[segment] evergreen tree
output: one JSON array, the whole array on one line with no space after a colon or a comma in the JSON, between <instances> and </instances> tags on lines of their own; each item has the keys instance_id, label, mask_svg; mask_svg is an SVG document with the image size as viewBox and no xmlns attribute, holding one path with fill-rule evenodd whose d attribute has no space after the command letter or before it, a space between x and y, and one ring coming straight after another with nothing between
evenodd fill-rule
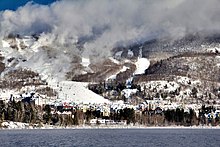
<instances>
[{"instance_id":1,"label":"evergreen tree","mask_svg":"<svg viewBox=\"0 0 220 147\"><path fill-rule=\"evenodd\" d=\"M43 110L45 111L43 112L45 112L43 116L43 120L47 123L50 123L52 115L51 114L51 107L48 105L46 105Z\"/></svg>"}]
</instances>

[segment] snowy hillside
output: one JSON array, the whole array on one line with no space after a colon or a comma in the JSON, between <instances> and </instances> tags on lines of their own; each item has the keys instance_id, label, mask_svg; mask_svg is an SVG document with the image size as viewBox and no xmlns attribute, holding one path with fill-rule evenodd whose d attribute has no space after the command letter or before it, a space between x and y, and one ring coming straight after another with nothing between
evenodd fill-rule
<instances>
[{"instance_id":1,"label":"snowy hillside","mask_svg":"<svg viewBox=\"0 0 220 147\"><path fill-rule=\"evenodd\" d=\"M141 45L135 48L129 49L125 49L121 51L116 51L109 57L96 62L87 55L83 56L78 52L77 54L75 48L79 49L81 47L64 45L52 44L47 36L42 35L38 38L31 36L7 37L2 40L0 49L0 53L2 56L2 62L5 66L5 68L1 74L2 79L3 77L2 83L11 84L13 89L12 81L6 82L10 77L17 76L12 74L13 72L20 69L27 69L19 74L29 73L28 71L33 71L40 76L34 79L30 77L28 80L20 79L16 79L16 82L22 81L25 86L30 86L31 81L41 80L41 86L38 85L38 88L44 88L48 86L57 92L57 98L60 102L64 100L69 101L73 101L79 103L108 103L110 101L101 96L96 94L88 89L86 84L81 82L87 82L97 83L105 81L106 82L115 83L110 93L117 96L108 95L108 92L102 96L109 97L117 97L124 96L128 99L133 94L138 93L137 86L139 85L132 85L134 81L138 81L137 84L145 82L145 88L148 88L147 92L152 93L156 87L161 89L156 92L175 93L179 87L171 82L173 78L169 76L182 75L186 77L189 75L194 78L201 78L204 80L210 79L217 80L219 75L212 75L211 71L218 74L219 68L218 48L213 47L214 51L207 48L205 53L200 53L194 54L186 53L178 56L174 56L157 62L153 61L146 56L142 57L145 52L144 50L146 46ZM14 89L3 90L1 94L3 97L11 95L6 92ZM181 94L192 90L192 85L186 85L190 87L179 94ZM155 81L165 81L159 84ZM166 82L166 78L170 80L167 84ZM214 69L208 70L211 66ZM73 82L74 81L82 81L80 82ZM104 91L107 89L104 86ZM143 84L141 87L143 91Z\"/></svg>"},{"instance_id":2,"label":"snowy hillside","mask_svg":"<svg viewBox=\"0 0 220 147\"><path fill-rule=\"evenodd\" d=\"M103 98L102 96L98 95L93 92L89 90L88 91L87 85L89 84L80 82L65 81L63 81L59 83L58 87L57 87L59 92L58 95L59 98L65 101L72 101L78 103L91 104L108 103L110 102L108 100Z\"/></svg>"},{"instance_id":3,"label":"snowy hillside","mask_svg":"<svg viewBox=\"0 0 220 147\"><path fill-rule=\"evenodd\" d=\"M24 36L26 37L12 38L6 38L2 41L0 49L0 53L4 58L3 62L6 68L2 74L2 76L6 75L10 72L21 68L33 71L39 74L42 80L46 80L47 84L58 92L58 99L65 100L74 101L78 103L108 103L109 101L87 89L86 86L88 84L66 81L66 73L71 69L72 57L71 52L67 49L62 50L57 46L47 46L48 42L47 38L42 38L37 40L37 39L31 36ZM87 58L82 58L81 63L83 67L87 70L91 70L89 67L91 61ZM7 90L2 92L1 94L4 98L7 95L8 98L12 93L19 93L14 90L14 92L7 92Z\"/></svg>"}]
</instances>

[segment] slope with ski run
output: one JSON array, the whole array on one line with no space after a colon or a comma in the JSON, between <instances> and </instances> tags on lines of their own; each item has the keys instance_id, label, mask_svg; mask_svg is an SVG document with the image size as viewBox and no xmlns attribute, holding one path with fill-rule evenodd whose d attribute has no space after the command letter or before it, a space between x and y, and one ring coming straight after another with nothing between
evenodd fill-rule
<instances>
[{"instance_id":1,"label":"slope with ski run","mask_svg":"<svg viewBox=\"0 0 220 147\"><path fill-rule=\"evenodd\" d=\"M19 61L15 68L20 68L18 67L26 68L30 69L39 73L43 79L47 81L48 85L56 89L58 93L58 97L61 101L63 100L70 101L74 101L78 103L109 103L109 101L101 96L94 93L86 88L87 84L78 82L66 81L64 75L68 71L69 67L67 66L71 61L69 57L63 52L57 49L53 49L53 53L56 57L49 58L46 50L41 47L46 46L51 43L49 43L47 37L42 37L37 41L32 37L26 36L21 39L16 38L17 46L18 46L18 50L11 49L8 41L3 39L2 44L3 48L1 50L1 54L5 57L5 61L6 65L10 69L13 63L7 63L7 59L14 57L22 60L23 59L27 60L27 62L23 62ZM136 67L135 75L139 74L143 74L145 70L149 67L150 63L148 59L139 57L135 63ZM130 67L123 66L122 69L115 74L109 77L108 79L114 79L118 73L126 71ZM84 67L88 67L90 63L89 59L82 57L82 63L81 63ZM122 92L128 97L137 90L126 89ZM22 41L27 48L21 50L21 43ZM120 62L115 59L110 58L114 63L119 64ZM129 60L124 62L130 62Z\"/></svg>"},{"instance_id":2,"label":"slope with ski run","mask_svg":"<svg viewBox=\"0 0 220 147\"><path fill-rule=\"evenodd\" d=\"M20 67L30 69L35 72L39 73L42 79L47 81L49 86L55 89L58 93L58 98L61 102L66 100L67 101L74 101L78 103L86 103L84 104L93 103L97 104L102 103L109 103L109 101L103 97L94 93L87 88L88 83L84 83L69 81L65 81L65 76L66 72L70 69L71 58L65 52L55 48L52 50L50 50L54 56L48 58L48 54L47 50L43 49L44 46L48 46L47 38L42 37L38 40L36 40L32 37L26 36L21 39L17 37L15 40L19 50L12 49L9 40L3 40L1 45L0 52L5 58L4 62L8 71L19 68ZM13 57L19 61L13 61L18 63L14 68L13 63L9 63L7 60ZM88 66L90 63L89 59L83 58L82 61L83 66ZM26 47L25 49L21 49L21 42L23 42ZM21 61L25 58L25 62Z\"/></svg>"},{"instance_id":3,"label":"slope with ski run","mask_svg":"<svg viewBox=\"0 0 220 147\"><path fill-rule=\"evenodd\" d=\"M150 61L146 58L143 58L142 55L142 50L140 50L139 53L139 57L138 57L136 62L135 63L136 69L133 75L137 75L144 74L146 69L148 69L150 65ZM128 68L129 70L129 67L123 66L122 69L119 70L119 71L112 75L107 78L106 81L110 79L116 79L117 74L121 73L119 72L125 72ZM122 57L121 58L122 54L122 51L120 51L116 53L115 58L117 58L115 59L114 58L110 57L109 59L114 63L119 64L121 63L117 60L115 60L117 59L121 59ZM128 56L131 57L133 57L134 53L130 50L128 52ZM131 62L131 61L126 59L127 60L122 61L125 63L127 62Z\"/></svg>"},{"instance_id":4,"label":"slope with ski run","mask_svg":"<svg viewBox=\"0 0 220 147\"><path fill-rule=\"evenodd\" d=\"M146 58L138 58L138 59L135 65L136 65L136 70L134 74L136 75L140 74L144 74L146 69L148 69L148 68L150 65L150 63L148 59Z\"/></svg>"},{"instance_id":5,"label":"slope with ski run","mask_svg":"<svg viewBox=\"0 0 220 147\"><path fill-rule=\"evenodd\" d=\"M149 65L150 65L150 61L146 58L141 58L139 57L136 62L135 64L136 66L136 72L135 70L134 75L137 75L144 74L146 69L148 69ZM128 98L133 94L134 94L139 90L135 89L131 89L127 88L129 89L125 89L122 91L125 97ZM125 82L129 83L132 83L133 77L132 77L126 80L128 81Z\"/></svg>"},{"instance_id":6,"label":"slope with ski run","mask_svg":"<svg viewBox=\"0 0 220 147\"><path fill-rule=\"evenodd\" d=\"M144 74L146 69L148 69L148 68L150 65L150 61L146 58L138 57L138 58L135 64L136 66L136 72L135 70L134 75L139 75ZM123 93L126 98L129 98L130 96L138 91L137 89L125 89L124 88ZM128 79L127 82L127 83L131 83L133 79L133 77L132 77Z\"/></svg>"},{"instance_id":7,"label":"slope with ski run","mask_svg":"<svg viewBox=\"0 0 220 147\"><path fill-rule=\"evenodd\" d=\"M58 92L58 97L67 102L72 102L70 101L77 103L92 104L109 103L109 101L108 100L103 98L102 96L98 95L91 91L87 89L87 87L88 83L79 82L69 81L61 81L63 82L59 82L58 88L59 94Z\"/></svg>"}]
</instances>

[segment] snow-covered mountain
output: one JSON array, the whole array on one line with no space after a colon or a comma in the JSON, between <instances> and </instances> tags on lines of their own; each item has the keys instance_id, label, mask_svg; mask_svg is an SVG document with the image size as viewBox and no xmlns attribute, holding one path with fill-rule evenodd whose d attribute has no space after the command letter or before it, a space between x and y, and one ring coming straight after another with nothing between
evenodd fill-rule
<instances>
[{"instance_id":1,"label":"snow-covered mountain","mask_svg":"<svg viewBox=\"0 0 220 147\"><path fill-rule=\"evenodd\" d=\"M18 93L25 89L25 90L29 89L33 90L42 89L42 87L51 87L54 91L53 97L55 97L68 100L73 99L78 102L91 103L98 103L109 102L102 97L85 88L87 86L83 83L70 82L72 80L90 82L94 79L97 79L92 82L97 82L105 80L114 80L118 74L125 73L130 70L128 77L132 75L131 73L138 74L143 74L145 70L149 65L149 61L143 57L141 58L129 60L125 60L121 61L122 57L118 57L120 61L111 57L107 59L102 59L100 63L95 62L91 63L89 57L83 57L81 54L77 55L71 51L70 47L61 46L57 45L53 45L46 36L37 37L35 36L28 36L12 35L3 39L0 45L0 53L2 57L2 63L4 66L1 73L1 81L21 82L19 87L13 84L9 86L4 88L4 97L9 97L13 92ZM37 85L31 82L30 77L33 81L33 77L26 76L29 72L36 75L38 81L42 81ZM17 75L19 74L25 75L22 78ZM132 58L132 51L130 51L130 58ZM6 78L8 77L12 77L12 79ZM87 79L82 77L87 76ZM27 81L30 83L27 85Z\"/></svg>"},{"instance_id":2,"label":"snow-covered mountain","mask_svg":"<svg viewBox=\"0 0 220 147\"><path fill-rule=\"evenodd\" d=\"M129 90L132 86L128 85L134 82L143 88L143 82L153 85L152 82L167 79L172 80L171 76L181 76L198 80L206 81L211 79L218 83L219 61L219 43L216 39L186 38L173 42L172 44L167 41L146 42L142 44L120 48L120 47L112 49L112 56L94 61L94 57L85 56L79 51L84 49L78 44L67 45L53 44L46 35L36 36L9 36L3 39L0 47L1 61L1 83L3 88L1 95L5 97L10 97L10 94L14 92L19 93L23 90L29 90L41 91L41 95L48 96L47 91L42 93L42 89L51 88L51 96L54 102L64 100L68 101L73 100L77 102L90 103L108 103L109 101L103 98L112 97L112 94L101 94L101 96L94 93L87 88L88 83L97 83L105 81L107 83L114 81L127 84L121 94L129 97L131 92L136 90ZM163 52L164 48L170 52ZM74 52L72 51L74 47Z\"/></svg>"},{"instance_id":3,"label":"snow-covered mountain","mask_svg":"<svg viewBox=\"0 0 220 147\"><path fill-rule=\"evenodd\" d=\"M18 94L23 92L21 91L31 91L33 90L38 91L43 88L49 87L53 89L54 93L55 94L51 95L54 99L58 98L67 100L73 99L78 102L91 103L98 103L109 102L102 97L94 93L86 88L86 84L82 83L69 82L65 82L67 79L67 72L69 72L73 66L81 66L81 69L77 70L78 74L84 74L92 70L88 67L90 63L89 58L80 57L79 61L75 61L75 63L73 63L75 56L71 53L66 48L62 49L62 47L54 46L47 42L47 38L42 38L38 39L32 36L23 36L25 37L17 36L3 38L0 49L0 53L2 57L1 65L4 65L1 74L1 85L2 89L0 95L5 98L10 98L10 94ZM17 83L20 85L12 84L7 84L3 86L4 83ZM31 73L35 76L30 76ZM70 89L71 86L74 89ZM38 81L38 84L35 82ZM47 94L44 96L48 96Z\"/></svg>"}]
</instances>

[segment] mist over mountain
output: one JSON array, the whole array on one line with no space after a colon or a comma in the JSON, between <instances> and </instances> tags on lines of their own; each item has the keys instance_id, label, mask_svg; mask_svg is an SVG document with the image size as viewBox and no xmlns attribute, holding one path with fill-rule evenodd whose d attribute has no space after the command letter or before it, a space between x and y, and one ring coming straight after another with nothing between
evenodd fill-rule
<instances>
[{"instance_id":1,"label":"mist over mountain","mask_svg":"<svg viewBox=\"0 0 220 147\"><path fill-rule=\"evenodd\" d=\"M48 5L42 5L30 2L23 7L19 7L16 11L6 10L0 12L0 34L2 38L10 34L30 35L37 34L41 37L46 37L47 44L57 44L71 48L71 50L77 54L79 53L85 56L92 56L105 57L110 55L113 48L120 46L126 46L137 43L142 43L149 40L168 38L171 40L175 40L180 39L189 34L198 34L202 36L216 34L220 33L220 6L218 0L212 0L208 1L204 0L193 0L189 1L185 0L156 0L158 1L144 0L135 1L129 0L124 1L110 0L105 1L99 0L82 1L74 0L61 0ZM71 47L72 44L79 44L82 48Z\"/></svg>"}]
</instances>

